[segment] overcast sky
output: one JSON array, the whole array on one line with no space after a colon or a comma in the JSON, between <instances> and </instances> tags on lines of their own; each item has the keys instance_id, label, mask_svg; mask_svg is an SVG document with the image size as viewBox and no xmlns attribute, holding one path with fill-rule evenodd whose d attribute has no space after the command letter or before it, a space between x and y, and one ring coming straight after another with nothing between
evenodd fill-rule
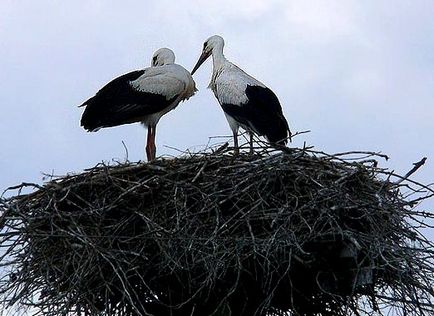
<instances>
[{"instance_id":1,"label":"overcast sky","mask_svg":"<svg viewBox=\"0 0 434 316\"><path fill-rule=\"evenodd\" d=\"M363 1L267 0L173 1L169 0L145 1L94 1L0 0L0 189L22 182L42 182L42 172L58 174L78 172L103 160L125 159L124 141L128 148L130 161L144 159L145 130L138 124L102 130L96 133L86 133L78 124L83 109L77 107L111 79L126 72L148 66L153 52L160 47L168 47L174 50L178 63L191 70L200 54L203 42L214 33L226 39L225 53L228 58L273 89L278 96L293 131L311 130L311 133L297 137L291 146L302 146L304 141L318 149L332 153L353 150L383 151L392 159L382 164L402 174L410 170L412 163L425 156L429 157L426 164L413 178L426 183L434 182L434 0L367 0ZM177 155L165 145L182 149L198 149L207 143L210 136L229 135L230 130L221 109L208 87L212 62L208 62L194 75L199 93L162 118L157 129L157 155ZM422 206L434 209L433 201Z\"/></svg>"}]
</instances>

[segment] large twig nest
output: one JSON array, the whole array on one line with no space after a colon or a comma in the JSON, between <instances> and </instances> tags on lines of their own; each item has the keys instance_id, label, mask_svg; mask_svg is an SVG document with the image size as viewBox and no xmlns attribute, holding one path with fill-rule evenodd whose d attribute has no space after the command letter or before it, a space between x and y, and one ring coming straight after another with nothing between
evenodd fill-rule
<instances>
[{"instance_id":1,"label":"large twig nest","mask_svg":"<svg viewBox=\"0 0 434 316\"><path fill-rule=\"evenodd\" d=\"M415 227L426 227L420 221L433 215L414 210L415 203L434 192L428 187L407 180L398 185L391 182L386 170L378 168L373 154L367 153L363 160L346 160L350 155L328 155L308 150L294 149L281 152L266 152L256 156L241 155L235 158L226 152L197 154L145 164L126 163L113 166L99 165L82 173L54 179L30 194L18 196L2 203L2 247L7 252L3 260L7 268L0 287L4 303L13 306L27 305L46 315L57 315L79 312L95 315L253 315L277 315L289 312L295 315L346 315L366 311L380 311L383 306L395 307L414 315L434 313L432 284L433 278L432 245L419 234Z\"/></svg>"}]
</instances>

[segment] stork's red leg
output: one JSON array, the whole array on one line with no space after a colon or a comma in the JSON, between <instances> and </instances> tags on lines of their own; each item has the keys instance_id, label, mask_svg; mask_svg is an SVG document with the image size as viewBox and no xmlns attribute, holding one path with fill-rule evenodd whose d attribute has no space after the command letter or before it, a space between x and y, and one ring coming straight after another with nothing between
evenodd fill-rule
<instances>
[{"instance_id":1,"label":"stork's red leg","mask_svg":"<svg viewBox=\"0 0 434 316\"><path fill-rule=\"evenodd\" d=\"M238 139L237 131L233 131L234 143L234 155L239 155Z\"/></svg>"},{"instance_id":2,"label":"stork's red leg","mask_svg":"<svg viewBox=\"0 0 434 316\"><path fill-rule=\"evenodd\" d=\"M155 143L156 131L156 126L153 126L152 129L152 146L151 150L152 160L155 160L156 156L156 147Z\"/></svg>"},{"instance_id":3,"label":"stork's red leg","mask_svg":"<svg viewBox=\"0 0 434 316\"><path fill-rule=\"evenodd\" d=\"M146 151L147 160L150 161L152 161L152 152L151 148L152 144L152 127L150 126L148 126L147 136Z\"/></svg>"}]
</instances>

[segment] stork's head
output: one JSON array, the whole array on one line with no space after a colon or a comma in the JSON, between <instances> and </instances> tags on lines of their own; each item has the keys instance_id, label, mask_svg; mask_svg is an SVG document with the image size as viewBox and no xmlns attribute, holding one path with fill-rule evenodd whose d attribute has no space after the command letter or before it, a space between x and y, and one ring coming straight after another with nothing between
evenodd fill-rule
<instances>
[{"instance_id":1,"label":"stork's head","mask_svg":"<svg viewBox=\"0 0 434 316\"><path fill-rule=\"evenodd\" d=\"M213 52L214 51L218 51L223 54L224 41L222 37L218 35L214 35L209 38L204 42L203 47L202 53L198 61L194 67L191 73L193 75L196 70L202 65Z\"/></svg>"},{"instance_id":2,"label":"stork's head","mask_svg":"<svg viewBox=\"0 0 434 316\"><path fill-rule=\"evenodd\" d=\"M152 66L160 66L169 64L173 64L175 61L175 56L172 50L171 50L167 48L159 48L154 54L152 58L151 65Z\"/></svg>"}]
</instances>

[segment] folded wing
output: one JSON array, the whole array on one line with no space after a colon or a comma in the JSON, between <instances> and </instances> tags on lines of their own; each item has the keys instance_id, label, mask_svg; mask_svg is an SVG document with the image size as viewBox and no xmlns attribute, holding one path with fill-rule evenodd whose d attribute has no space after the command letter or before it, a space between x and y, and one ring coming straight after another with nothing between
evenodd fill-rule
<instances>
[{"instance_id":1,"label":"folded wing","mask_svg":"<svg viewBox=\"0 0 434 316\"><path fill-rule=\"evenodd\" d=\"M99 91L96 95L85 102L81 105L86 107L81 119L81 125L86 129L90 131L104 127L108 127L143 121L149 115L154 114L162 111L171 105L183 91L185 86L183 82L175 76L170 73L168 67L163 66L161 67L152 67L144 70L134 71L121 76L111 81Z\"/></svg>"}]
</instances>

